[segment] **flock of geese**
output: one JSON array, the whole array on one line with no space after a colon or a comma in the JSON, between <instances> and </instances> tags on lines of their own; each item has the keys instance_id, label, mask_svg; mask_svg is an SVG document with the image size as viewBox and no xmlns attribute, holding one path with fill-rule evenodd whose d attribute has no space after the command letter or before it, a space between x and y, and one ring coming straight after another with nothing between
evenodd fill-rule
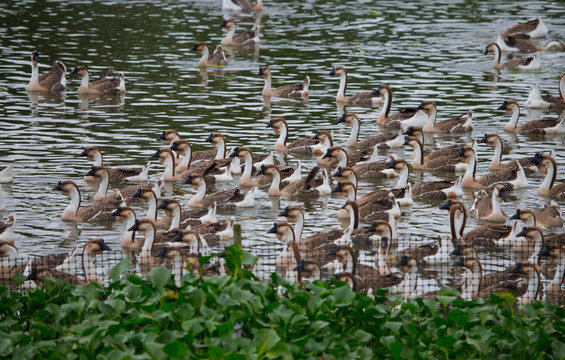
<instances>
[{"instance_id":1,"label":"flock of geese","mask_svg":"<svg viewBox=\"0 0 565 360\"><path fill-rule=\"evenodd\" d=\"M206 274L223 274L226 270L221 257L200 268L198 258L225 244L234 237L235 218L218 219L215 212L220 208L254 207L256 188L265 188L268 195L300 199L340 193L345 199L343 207L333 215L345 223L343 227L305 236L303 232L306 217L301 206L287 205L269 230L284 246L275 261L276 271L289 280L297 283L331 277L348 282L355 291L372 292L384 287L404 296L434 297L434 292L423 293L417 290L419 279L418 268L445 265L462 267L462 275L455 285L466 299L485 297L494 292L512 291L520 304L543 299L563 303L565 292L561 287L565 273L565 234L551 231L564 225L557 201L565 199L565 183L556 183L557 163L553 151L535 153L528 157L503 161L503 141L496 133L487 133L472 144L459 144L430 151L424 148L424 133L454 134L472 131L473 111L438 122L436 104L425 100L417 107L391 113L393 94L391 85L383 83L376 89L347 96L348 71L342 66L335 66L328 74L340 80L335 102L343 106L381 107L377 120L381 133L359 139L361 122L356 114L346 111L336 122L352 129L344 146L334 145L332 133L322 129L314 135L289 142L290 128L284 117L273 117L267 125L277 137L271 153L258 154L243 146L229 148L223 135L214 131L206 140L215 150L193 151L190 142L174 129L164 130L157 139L167 144L151 156L162 164L162 173L157 181L148 181L148 167L114 168L104 166L102 152L97 146L87 146L80 154L91 162L92 168L84 175L83 182L97 188L91 205L83 206L79 186L72 180L60 180L53 189L71 199L61 216L62 221L124 221L125 230L120 239L124 251L135 251L137 271L145 275L154 266L169 266L178 282L186 271L202 271ZM24 273L29 281L38 284L46 277L61 278L75 284L101 280L96 270L95 255L110 249L103 239L91 239L70 253L19 262L14 239L15 215L10 215L0 225L1 279L7 280L16 272ZM484 51L495 55L494 67L498 69L532 69L539 65L539 55L500 63L501 52L527 53L565 48L560 41L551 41L542 48L527 40L548 35L543 21L539 18L507 29ZM407 247L396 227L402 208L424 201L442 203L451 232L430 243ZM259 45L259 27L237 34L234 20L224 20L221 25L228 33L212 54L204 42L196 42L192 49L202 55L197 67L227 65L224 49L253 47ZM503 130L512 133L565 133L565 112L558 118L547 118L519 123L520 107L514 100L504 100L499 108L510 116ZM537 173L544 177L537 192L551 202L539 209L518 209L509 217L499 205L513 189L528 188L528 177ZM56 60L51 71L40 76L38 72L39 53L35 51L31 54L32 74L27 92L61 91L66 89L66 65ZM69 74L82 77L78 94L122 94L126 91L123 72L114 78L107 78L108 68L92 84L86 67L78 66ZM299 83L272 89L271 72L267 66L261 66L257 74L266 81L261 95L268 97L308 98L309 76ZM565 111L565 73L558 81L559 96L542 95L538 85L532 86L525 107ZM512 254L513 264L504 270L485 273L480 256L494 248L507 248ZM273 151L315 158L316 165L303 176L301 161L292 167L276 166ZM174 198L160 198L164 182L178 182L189 186L196 191L185 205ZM462 174L458 179L410 183L410 174L415 171ZM398 178L393 188L365 189L363 196L358 196L359 179ZM494 154L487 174L477 175L477 146L494 147ZM260 0L253 4L246 0L224 0L224 9L255 12L263 7ZM392 155L383 161L378 152L406 146L413 150L410 161ZM215 182L238 182L232 189L209 193L207 187ZM478 191L469 211L459 198L465 190ZM0 172L0 183L14 181L12 164ZM469 231L465 229L467 215L487 223ZM359 262L359 249L375 252L374 261ZM128 204L139 202L148 209L142 218ZM262 265L260 260L253 269L260 273ZM5 209L0 188L0 211ZM552 279L542 289L543 278ZM505 225L507 218L515 221L513 225Z\"/></svg>"}]
</instances>

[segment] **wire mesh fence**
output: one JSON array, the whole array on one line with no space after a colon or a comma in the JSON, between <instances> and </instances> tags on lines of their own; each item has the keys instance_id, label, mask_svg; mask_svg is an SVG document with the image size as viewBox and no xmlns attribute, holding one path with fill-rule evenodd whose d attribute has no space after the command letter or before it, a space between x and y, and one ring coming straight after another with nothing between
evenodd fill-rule
<instances>
[{"instance_id":1,"label":"wire mesh fence","mask_svg":"<svg viewBox=\"0 0 565 360\"><path fill-rule=\"evenodd\" d=\"M257 256L257 262L251 269L258 278L266 279L274 272L292 282L301 283L317 280L335 279L346 282L356 291L371 294L380 288L389 288L392 293L408 297L432 298L442 286L458 289L463 299L487 298L492 293L513 292L519 304L525 304L537 300L546 300L562 304L565 296L562 286L565 269L565 249L558 239L550 239L544 243L543 236L531 236L527 233L525 237L516 237L504 244L494 239L475 239L469 242L453 241L448 238L404 238L392 239L374 236L363 240L353 237L351 242L330 241L313 246L309 242L293 241L285 243L260 243L244 241L242 245L245 250ZM151 254L140 251L104 251L98 248L89 248L88 243L67 254L30 257L1 257L0 285L21 291L43 286L43 279L48 278L60 279L72 284L82 284L94 281L104 285L109 285L108 270L127 256L129 260L129 272L145 277L153 267L163 266L170 269L178 284L187 272L201 272L205 275L224 274L228 271L221 251L230 243L220 244L215 248L199 249L169 245L156 245ZM199 257L219 253L200 268ZM20 281L14 281L16 273L20 277Z\"/></svg>"}]
</instances>

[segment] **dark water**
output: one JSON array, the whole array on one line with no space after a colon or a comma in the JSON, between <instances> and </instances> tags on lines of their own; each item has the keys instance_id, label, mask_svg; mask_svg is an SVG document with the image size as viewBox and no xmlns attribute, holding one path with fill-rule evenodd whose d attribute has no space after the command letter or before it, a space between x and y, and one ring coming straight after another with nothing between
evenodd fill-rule
<instances>
[{"instance_id":1,"label":"dark water","mask_svg":"<svg viewBox=\"0 0 565 360\"><path fill-rule=\"evenodd\" d=\"M205 139L212 130L224 133L229 146L244 145L256 152L270 152L277 137L265 125L271 116L285 116L291 128L290 139L325 129L335 131L335 144L344 144L350 131L334 124L341 113L335 103L338 79L327 76L333 65L343 65L350 71L348 93L376 88L382 81L391 85L394 91L393 111L431 99L437 104L439 120L474 110L474 132L457 137L440 135L429 137L427 147L469 142L487 132L500 133L512 157L527 156L538 150L556 149L558 162L563 163L563 136L538 138L505 134L502 128L509 116L495 109L507 98L524 103L531 83L539 83L543 92L557 93L557 80L565 70L565 53L548 52L541 54L542 70L535 72L499 72L492 69L492 56L483 56L484 46L495 39L496 33L517 22L541 16L549 30L548 39L538 39L540 45L551 39L565 40L565 9L562 2L406 1L400 7L396 1L267 1L263 13L234 15L222 12L221 1L169 1L55 2L7 1L0 6L0 165L15 161L15 182L3 187L7 203L5 214L17 213L16 243L21 255L67 251L92 236L101 236L117 249L124 224L63 223L59 218L69 200L51 189L59 180L72 179L80 185L84 204L90 204L93 192L86 190L81 176L90 168L86 160L78 157L84 146L93 145L102 149L106 166L143 165L162 144L156 140L163 129L174 128L193 144L194 150L208 149ZM94 75L107 66L125 74L127 94L122 98L92 100L76 97L80 79L67 77L68 91L60 95L28 95L25 90L30 74L29 55L35 48L41 55L40 73L46 72L56 58L64 62L69 71L76 65L86 65ZM239 30L260 24L262 45L253 50L228 52L228 67L201 70L196 67L199 56L189 51L195 41L205 41L213 49L225 35L219 26L223 18L235 16ZM246 242L281 246L267 231L282 207L302 201L273 201L261 190L257 191L255 208L237 210L236 217L257 217L241 223ZM435 236L449 231L447 213L437 209L437 204L417 203L411 208L405 208L397 226L403 236ZM256 76L259 65L269 64L275 86L301 80L307 73L311 79L311 96L307 102L262 98L263 81ZM344 202L338 195L305 201L306 222L305 235L335 226L335 212ZM532 177L529 189L512 192L503 208L509 215L519 208L535 207L547 201L538 199L536 190L542 178ZM375 133L379 109L347 108L363 120L361 137ZM175 196L184 204L193 194L185 184L168 185L165 196ZM485 173L493 150L479 145L479 173ZM361 184L360 193L397 183L395 179ZM155 162L149 175L156 180L164 168ZM434 178L428 174L410 176L413 182ZM397 150L396 154L409 159L411 149ZM544 114L523 112L522 121ZM293 156L279 155L279 160L294 164ZM468 209L472 203L472 193L463 197ZM308 170L315 162L309 159L303 163ZM468 229L477 225L474 220L468 221ZM140 216L147 210L137 206Z\"/></svg>"}]
</instances>

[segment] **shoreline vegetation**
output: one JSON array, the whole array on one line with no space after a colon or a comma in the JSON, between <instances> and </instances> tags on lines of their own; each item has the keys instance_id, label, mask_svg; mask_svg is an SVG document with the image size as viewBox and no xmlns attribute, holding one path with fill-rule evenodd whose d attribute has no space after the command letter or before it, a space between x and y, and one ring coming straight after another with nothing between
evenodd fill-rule
<instances>
[{"instance_id":1,"label":"shoreline vegetation","mask_svg":"<svg viewBox=\"0 0 565 360\"><path fill-rule=\"evenodd\" d=\"M185 275L178 287L170 270L161 267L153 269L145 280L134 274L128 274L129 265L127 257L108 271L112 282L105 288L96 283L79 286L72 286L59 280L44 279L44 288L25 292L11 292L5 287L0 287L0 354L3 358L160 359L195 358L222 359L291 359L296 358L341 359L389 358L394 359L527 358L546 359L563 358L565 351L565 312L563 308L547 302L537 302L519 307L514 305L514 295L507 293L490 295L490 299L462 300L456 290L443 288L434 299L404 299L400 296L388 295L386 290L379 290L372 298L363 293L354 293L347 284L334 281L318 281L302 285L292 284L274 273L269 281L260 281L244 267L254 263L256 258L235 245L226 249L225 260L230 275L206 277L192 273ZM208 261L211 257L201 257L200 264Z\"/></svg>"}]
</instances>

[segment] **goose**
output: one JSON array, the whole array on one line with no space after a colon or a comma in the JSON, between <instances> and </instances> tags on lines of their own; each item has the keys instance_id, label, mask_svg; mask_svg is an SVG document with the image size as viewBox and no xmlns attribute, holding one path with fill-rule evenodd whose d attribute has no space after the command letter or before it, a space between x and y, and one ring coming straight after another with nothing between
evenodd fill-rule
<instances>
[{"instance_id":1,"label":"goose","mask_svg":"<svg viewBox=\"0 0 565 360\"><path fill-rule=\"evenodd\" d=\"M269 229L267 233L276 235L277 239L287 245L279 255L275 261L276 271L286 275L287 271L291 271L300 262L301 258L299 248L297 245L295 248L295 234L290 224L283 222L275 222L273 226Z\"/></svg>"},{"instance_id":2,"label":"goose","mask_svg":"<svg viewBox=\"0 0 565 360\"><path fill-rule=\"evenodd\" d=\"M331 193L341 193L347 200L352 201L358 206L358 216L365 221L369 221L375 219L388 219L388 213L398 216L400 215L400 211L394 197L394 192L389 192L385 190L377 190L369 193L358 199L356 199L356 188L353 182L347 181L338 182L338 183ZM338 213L338 219L345 219L349 217L348 212L340 210Z\"/></svg>"},{"instance_id":3,"label":"goose","mask_svg":"<svg viewBox=\"0 0 565 360\"><path fill-rule=\"evenodd\" d=\"M513 220L519 220L523 221L526 226L546 228L555 227L563 227L563 220L560 214L559 206L552 200L550 204L542 208L533 211L526 209L517 209L515 213L508 219Z\"/></svg>"},{"instance_id":4,"label":"goose","mask_svg":"<svg viewBox=\"0 0 565 360\"><path fill-rule=\"evenodd\" d=\"M257 172L255 180L251 180L251 174L254 167L253 164L253 155L249 149L245 147L235 147L228 157L233 158L237 158L244 163L244 167L243 172L239 180L239 186L264 186L270 184L272 179L270 176L263 176ZM278 171L281 176L281 179L285 179L292 176L296 172L300 173L300 166L295 167L297 168L288 167ZM273 166L275 165L262 163L259 169L265 166Z\"/></svg>"},{"instance_id":5,"label":"goose","mask_svg":"<svg viewBox=\"0 0 565 360\"><path fill-rule=\"evenodd\" d=\"M397 132L387 132L382 134L365 137L362 141L358 141L358 139L360 128L360 121L356 115L352 113L344 113L338 120L337 124L343 123L347 126L351 127L352 129L346 145L351 148L362 150L365 150L374 147L385 149L402 147L403 142L403 138L401 134Z\"/></svg>"},{"instance_id":6,"label":"goose","mask_svg":"<svg viewBox=\"0 0 565 360\"><path fill-rule=\"evenodd\" d=\"M451 255L455 249L454 241L450 238L445 236L439 235L437 243L437 251L433 254L427 256L423 259L426 265L431 265L431 266L435 265L449 263Z\"/></svg>"},{"instance_id":7,"label":"goose","mask_svg":"<svg viewBox=\"0 0 565 360\"><path fill-rule=\"evenodd\" d=\"M416 292L417 287L418 273L417 260L410 256L406 255L402 255L398 262L397 262L396 266L404 270L404 275L401 282L397 284L392 287L390 293L402 295L405 299L413 296Z\"/></svg>"},{"instance_id":8,"label":"goose","mask_svg":"<svg viewBox=\"0 0 565 360\"><path fill-rule=\"evenodd\" d=\"M354 106L365 106L372 107L377 105L381 103L381 99L379 94L374 90L370 92L363 92L357 93L349 97L345 95L347 87L348 79L347 71L343 66L337 66L332 68L331 72L328 74L331 76L336 76L340 78L340 83L338 91L336 97L336 102L340 104Z\"/></svg>"},{"instance_id":9,"label":"goose","mask_svg":"<svg viewBox=\"0 0 565 360\"><path fill-rule=\"evenodd\" d=\"M122 220L126 220L125 232L121 239L121 247L125 249L140 249L143 243L140 241L135 241L135 231L128 230L135 224L136 215L134 210L128 206L123 206L119 205L110 215L118 217Z\"/></svg>"},{"instance_id":10,"label":"goose","mask_svg":"<svg viewBox=\"0 0 565 360\"><path fill-rule=\"evenodd\" d=\"M545 37L547 35L548 31L540 17L523 23L516 24L510 27L505 30L502 34L503 36L522 35L526 35L531 38L541 37Z\"/></svg>"},{"instance_id":11,"label":"goose","mask_svg":"<svg viewBox=\"0 0 565 360\"><path fill-rule=\"evenodd\" d=\"M63 271L56 270L52 267L43 265L31 264L29 273L26 278L26 281L32 281L39 287L44 288L44 279L48 278L60 280L70 285L83 285L88 283L76 275L67 273Z\"/></svg>"},{"instance_id":12,"label":"goose","mask_svg":"<svg viewBox=\"0 0 565 360\"><path fill-rule=\"evenodd\" d=\"M20 268L18 265L18 250L14 245L12 241L6 241L0 240L0 280L10 280L15 272L20 272Z\"/></svg>"},{"instance_id":13,"label":"goose","mask_svg":"<svg viewBox=\"0 0 565 360\"><path fill-rule=\"evenodd\" d=\"M219 146L218 151L214 150L201 151L193 152L190 144L187 140L183 139L178 139L173 142L169 149L173 151L178 155L183 156L180 162L175 169L175 173L181 173L189 168L191 163L201 161L211 160L216 158L221 159L225 159L225 144L223 147L223 152ZM176 164L176 158L175 161Z\"/></svg>"},{"instance_id":14,"label":"goose","mask_svg":"<svg viewBox=\"0 0 565 360\"><path fill-rule=\"evenodd\" d=\"M136 220L133 226L128 229L128 231L135 231L144 236L143 245L137 259L137 263L142 273L145 274L153 267L161 265L163 263L162 259L156 258L152 256L155 241L156 231L154 223L152 219L142 218Z\"/></svg>"},{"instance_id":15,"label":"goose","mask_svg":"<svg viewBox=\"0 0 565 360\"><path fill-rule=\"evenodd\" d=\"M3 183L9 183L13 182L13 173L14 163L11 163L5 167L0 167L0 184Z\"/></svg>"},{"instance_id":16,"label":"goose","mask_svg":"<svg viewBox=\"0 0 565 360\"><path fill-rule=\"evenodd\" d=\"M135 176L141 174L144 169L143 167L128 167L110 168L106 167L110 177L110 181L120 181L125 179L129 177ZM84 148L84 149L79 156L86 156L88 160L93 162L93 165L98 167L103 166L103 157L102 153L98 147L93 146L89 146ZM95 178L85 176L84 180L88 182L93 182Z\"/></svg>"},{"instance_id":17,"label":"goose","mask_svg":"<svg viewBox=\"0 0 565 360\"><path fill-rule=\"evenodd\" d=\"M529 168L530 163L529 161L529 157L525 157L511 160L505 164L502 164L503 143L499 135L492 133L485 133L483 138L479 139L477 143L483 143L490 147L494 147L495 149L493 157L489 165L489 170L494 171L501 171L515 169L516 167L516 160L523 167L525 172L530 173L534 172Z\"/></svg>"},{"instance_id":18,"label":"goose","mask_svg":"<svg viewBox=\"0 0 565 360\"><path fill-rule=\"evenodd\" d=\"M313 153L313 146L319 143L319 141L313 137L307 137L293 141L292 143L287 145L288 133L289 132L288 125L285 119L281 117L273 117L266 126L273 128L274 133L280 135L276 142L274 148L275 151L284 151L298 153Z\"/></svg>"},{"instance_id":19,"label":"goose","mask_svg":"<svg viewBox=\"0 0 565 360\"><path fill-rule=\"evenodd\" d=\"M210 242L217 243L221 241L229 240L234 238L234 233L235 217L233 216L225 221L221 221L210 224L203 224L196 227L192 227L192 229L201 236L203 240Z\"/></svg>"},{"instance_id":20,"label":"goose","mask_svg":"<svg viewBox=\"0 0 565 360\"><path fill-rule=\"evenodd\" d=\"M297 283L300 284L306 281L310 281L321 280L322 272L320 264L314 261L310 261L302 259L298 264L293 270L294 271L298 272Z\"/></svg>"},{"instance_id":21,"label":"goose","mask_svg":"<svg viewBox=\"0 0 565 360\"><path fill-rule=\"evenodd\" d=\"M207 45L203 42L198 41L194 44L190 51L196 51L197 53L202 55L201 59L197 62L197 67L218 67L225 66L228 64L222 47L219 45L211 56Z\"/></svg>"},{"instance_id":22,"label":"goose","mask_svg":"<svg viewBox=\"0 0 565 360\"><path fill-rule=\"evenodd\" d=\"M455 145L450 145L443 148L437 149L427 155L424 156L424 161L431 160L437 157L441 157L445 156L456 157L462 145L454 144ZM403 135L407 135L411 137L416 137L420 141L423 146L424 144L424 133L421 127L417 126L409 126L403 133Z\"/></svg>"},{"instance_id":23,"label":"goose","mask_svg":"<svg viewBox=\"0 0 565 360\"><path fill-rule=\"evenodd\" d=\"M202 175L195 174L191 174L184 183L188 184L198 192L187 202L190 207L197 207L208 208L217 204L218 207L249 207L254 205L254 201L255 188L254 188L246 193L241 192L240 188L235 188L206 195L206 182Z\"/></svg>"},{"instance_id":24,"label":"goose","mask_svg":"<svg viewBox=\"0 0 565 360\"><path fill-rule=\"evenodd\" d=\"M522 305L529 304L539 299L540 299L542 290L541 285L541 278L540 273L535 264L529 263L518 262L511 272L527 280L527 288L524 289L524 286L518 287L516 295L518 304Z\"/></svg>"},{"instance_id":25,"label":"goose","mask_svg":"<svg viewBox=\"0 0 565 360\"><path fill-rule=\"evenodd\" d=\"M508 132L519 133L542 133L544 128L550 128L555 126L559 124L559 119L550 118L531 120L521 125L517 125L519 119L520 113L519 105L515 101L511 100L506 100L497 110L505 110L505 112L512 115L510 120L504 126L504 130Z\"/></svg>"},{"instance_id":26,"label":"goose","mask_svg":"<svg viewBox=\"0 0 565 360\"><path fill-rule=\"evenodd\" d=\"M0 222L0 240L10 242L8 241L13 241L14 237L15 237L14 230L15 225L16 221L16 214L10 214L5 220L1 221Z\"/></svg>"},{"instance_id":27,"label":"goose","mask_svg":"<svg viewBox=\"0 0 565 360\"><path fill-rule=\"evenodd\" d=\"M319 165L330 165L328 160L323 160L322 157L326 152L329 148L333 146L333 138L332 133L326 130L318 130L317 134L313 137L320 142L312 147L312 151L314 155L318 156L317 161Z\"/></svg>"},{"instance_id":28,"label":"goose","mask_svg":"<svg viewBox=\"0 0 565 360\"><path fill-rule=\"evenodd\" d=\"M414 117L417 113L417 109L413 108L406 108L397 113L393 115L390 115L393 94L391 89L389 85L385 84L380 84L376 92L383 100L383 106L378 116L377 121L378 126L379 125L399 128L403 127L401 121L408 120Z\"/></svg>"},{"instance_id":29,"label":"goose","mask_svg":"<svg viewBox=\"0 0 565 360\"><path fill-rule=\"evenodd\" d=\"M478 227L465 234L464 233L467 217L466 208L462 202L453 199L449 199L438 208L444 209L449 211L449 218L451 237L452 241L456 244L471 244L479 246L506 246L511 244L514 238L513 233L513 227L505 225L499 225L489 224Z\"/></svg>"},{"instance_id":30,"label":"goose","mask_svg":"<svg viewBox=\"0 0 565 360\"><path fill-rule=\"evenodd\" d=\"M545 237L540 228L527 226L522 228L522 231L516 234L516 240L512 246L513 254L514 258L520 261L527 261L533 264L539 264L539 252L541 252L545 243L552 244L558 243L555 241L551 242L546 241Z\"/></svg>"},{"instance_id":31,"label":"goose","mask_svg":"<svg viewBox=\"0 0 565 360\"><path fill-rule=\"evenodd\" d=\"M528 182L523 169L519 162L516 160L516 169L488 173L476 179L477 160L476 153L471 147L462 147L459 152L458 155L468 159L468 165L464 175L462 183L463 187L478 189L483 189L491 187L499 183L504 185L507 189L524 188L528 187Z\"/></svg>"},{"instance_id":32,"label":"goose","mask_svg":"<svg viewBox=\"0 0 565 360\"><path fill-rule=\"evenodd\" d=\"M262 165L261 169L257 174L257 176L262 175L266 175L271 179L271 185L268 190L268 194L272 196L281 196L285 195L290 196L315 196L320 195L319 191L315 191L315 188L320 185L321 179L315 179L319 169L316 165L309 173L307 176L299 180L296 180L290 183L281 183L281 174L277 167L273 165Z\"/></svg>"},{"instance_id":33,"label":"goose","mask_svg":"<svg viewBox=\"0 0 565 360\"><path fill-rule=\"evenodd\" d=\"M182 139L180 135L176 130L172 129L168 129L163 131L157 140L163 140L166 144L170 145L176 140Z\"/></svg>"},{"instance_id":34,"label":"goose","mask_svg":"<svg viewBox=\"0 0 565 360\"><path fill-rule=\"evenodd\" d=\"M211 174L207 176L206 180L210 182L223 181L229 181L233 180L230 166L231 164L231 159L225 158L226 152L224 139L222 135L218 133L215 137L213 132L206 140L218 147L217 151L212 150L193 152L189 142L183 139L175 140L169 149L179 155L183 155L181 162L174 168L174 173L179 174L181 178L186 176L197 169L206 169L205 172ZM222 167L226 168L220 173ZM228 176L219 176L224 174ZM190 164L193 164L192 169Z\"/></svg>"},{"instance_id":35,"label":"goose","mask_svg":"<svg viewBox=\"0 0 565 360\"><path fill-rule=\"evenodd\" d=\"M98 95L105 94L103 95L125 94L126 90L125 85L124 74L120 72L117 77L109 78L103 78L89 84L89 72L85 66L76 66L70 74L71 76L74 75L81 77L82 81L77 92L80 95Z\"/></svg>"},{"instance_id":36,"label":"goose","mask_svg":"<svg viewBox=\"0 0 565 360\"><path fill-rule=\"evenodd\" d=\"M107 195L109 184L109 172L104 166L93 166L85 175L85 177L93 177L99 185L98 189L93 198L96 201L120 201L125 198L128 202L133 200L132 195L136 193L140 187L141 186L137 185L130 186L116 190L111 195ZM161 186L164 181L160 180L155 183L148 183L142 186L141 187L148 189L152 189L155 191L160 193Z\"/></svg>"},{"instance_id":37,"label":"goose","mask_svg":"<svg viewBox=\"0 0 565 360\"><path fill-rule=\"evenodd\" d=\"M416 184L411 187L412 195L414 197L421 196L429 192L435 192L451 188L451 189L455 190L454 186L456 183L451 181L443 180L431 181ZM409 173L409 165L404 159L393 159L389 165L388 168L392 169L399 174L399 179L395 189L404 189L407 185ZM458 192L449 190L449 196L454 196Z\"/></svg>"},{"instance_id":38,"label":"goose","mask_svg":"<svg viewBox=\"0 0 565 360\"><path fill-rule=\"evenodd\" d=\"M254 5L248 0L223 0L223 10L242 11L247 11L254 10L258 11L263 9L262 0L257 0Z\"/></svg>"},{"instance_id":39,"label":"goose","mask_svg":"<svg viewBox=\"0 0 565 360\"><path fill-rule=\"evenodd\" d=\"M559 96L549 95L541 95L539 85L535 84L531 87L529 93L528 98L524 104L525 107L530 108L537 108L553 110L561 110L565 109L565 74L562 74L558 82L558 86Z\"/></svg>"},{"instance_id":40,"label":"goose","mask_svg":"<svg viewBox=\"0 0 565 360\"><path fill-rule=\"evenodd\" d=\"M565 111L564 109L559 116L558 120L558 124L553 127L547 128L542 129L542 133L547 134L555 134L553 135L565 133Z\"/></svg>"},{"instance_id":41,"label":"goose","mask_svg":"<svg viewBox=\"0 0 565 360\"><path fill-rule=\"evenodd\" d=\"M156 151L152 156L152 158L158 158L160 162L165 165L165 169L161 177L166 181L185 181L191 174L200 174L207 175L216 168L216 163L212 161L202 161L182 172L177 174L175 171L174 156L173 151L166 147L163 147ZM212 176L211 178L207 178L208 181L214 181ZM190 165L190 159L188 165Z\"/></svg>"},{"instance_id":42,"label":"goose","mask_svg":"<svg viewBox=\"0 0 565 360\"><path fill-rule=\"evenodd\" d=\"M494 54L493 67L496 69L523 70L537 70L541 69L541 63L539 59L539 53L536 53L535 56L510 60L504 63L501 63L501 51L499 46L495 43L491 43L486 46L485 50L484 55L490 54Z\"/></svg>"},{"instance_id":43,"label":"goose","mask_svg":"<svg viewBox=\"0 0 565 360\"><path fill-rule=\"evenodd\" d=\"M80 207L81 203L81 197L80 192L77 186L73 181L66 180L64 181L59 181L58 184L52 189L59 191L64 195L70 197L71 201L64 211L61 217L62 221L73 221L77 222L94 221L105 221L115 219L109 214L119 206L122 200L112 200L100 202L86 207Z\"/></svg>"},{"instance_id":44,"label":"goose","mask_svg":"<svg viewBox=\"0 0 565 360\"><path fill-rule=\"evenodd\" d=\"M95 238L89 240L84 244L77 247L67 256L63 262L55 267L54 270L73 275L80 275L84 276L84 283L97 282L101 284L101 279L98 277L94 260L95 256L104 251L113 251L105 242L104 239L99 238Z\"/></svg>"},{"instance_id":45,"label":"goose","mask_svg":"<svg viewBox=\"0 0 565 360\"><path fill-rule=\"evenodd\" d=\"M234 47L260 44L259 33L259 29L258 25L253 25L253 27L249 30L241 33L235 34L236 28L235 22L231 19L227 19L222 22L220 26L229 33L221 40L220 45L225 46L230 46Z\"/></svg>"},{"instance_id":46,"label":"goose","mask_svg":"<svg viewBox=\"0 0 565 360\"><path fill-rule=\"evenodd\" d=\"M478 220L494 222L505 222L507 217L503 210L499 207L502 201L507 201L505 187L501 184L496 184L493 189L490 197L484 190L481 190L475 199L470 210L470 215Z\"/></svg>"},{"instance_id":47,"label":"goose","mask_svg":"<svg viewBox=\"0 0 565 360\"><path fill-rule=\"evenodd\" d=\"M438 122L436 122L437 112L437 108L434 102L430 101L423 101L417 108L418 110L422 110L430 117L422 129L424 132L441 133L449 133L464 132L473 130L471 123L473 116L473 111L469 110L467 114L460 115L449 119Z\"/></svg>"},{"instance_id":48,"label":"goose","mask_svg":"<svg viewBox=\"0 0 565 360\"><path fill-rule=\"evenodd\" d=\"M560 200L561 199L565 198L565 183L555 184L557 173L557 164L555 160L552 156L545 154L540 153L536 153L536 156L530 158L530 162L534 163L537 167L545 172L545 177L540 186L538 190L539 195Z\"/></svg>"},{"instance_id":49,"label":"goose","mask_svg":"<svg viewBox=\"0 0 565 360\"><path fill-rule=\"evenodd\" d=\"M540 51L548 51L552 50L563 51L565 50L565 44L558 40L554 40L547 42L545 46L539 46L531 42L525 38L512 36L503 36L498 33L496 43L502 51L508 52L512 52L533 53Z\"/></svg>"},{"instance_id":50,"label":"goose","mask_svg":"<svg viewBox=\"0 0 565 360\"><path fill-rule=\"evenodd\" d=\"M59 92L66 90L66 81L65 74L67 70L64 64L60 61L56 60L53 65L52 70L39 76L38 64L39 66L39 54L37 51L33 51L31 55L31 60L32 72L30 81L26 88L27 92L44 92L48 91Z\"/></svg>"},{"instance_id":51,"label":"goose","mask_svg":"<svg viewBox=\"0 0 565 360\"><path fill-rule=\"evenodd\" d=\"M296 223L295 230L295 240L300 249L304 250L316 248L321 245L332 242L340 238L343 234L343 229L333 229L328 232L315 234L308 237L303 238L304 214L300 206L287 206L283 211L278 214L280 216L284 216L290 222Z\"/></svg>"},{"instance_id":52,"label":"goose","mask_svg":"<svg viewBox=\"0 0 565 360\"><path fill-rule=\"evenodd\" d=\"M541 256L548 256L557 258L557 262L556 269L554 276L551 282L546 285L546 300L552 302L556 304L560 304L564 302L565 298L565 292L562 288L563 281L565 273L565 247L561 246L548 246L538 254Z\"/></svg>"},{"instance_id":53,"label":"goose","mask_svg":"<svg viewBox=\"0 0 565 360\"><path fill-rule=\"evenodd\" d=\"M196 226L204 224L211 224L216 222L215 213L217 205L212 206L207 210L203 209L189 210L191 211L182 210L181 204L176 199L170 198L164 198L157 207L158 210L163 209L166 215L160 220L169 226L169 231L176 229L183 229L189 226Z\"/></svg>"},{"instance_id":54,"label":"goose","mask_svg":"<svg viewBox=\"0 0 565 360\"><path fill-rule=\"evenodd\" d=\"M457 156L439 156L425 161L425 157L423 155L423 144L416 136L410 136L404 143L405 145L409 145L413 150L411 165L414 169L446 172L465 171L468 165L462 162L462 158Z\"/></svg>"},{"instance_id":55,"label":"goose","mask_svg":"<svg viewBox=\"0 0 565 360\"><path fill-rule=\"evenodd\" d=\"M376 161L357 164L358 160L366 160L366 152L360 151L349 153L343 148L339 146L333 146L326 151L322 158L329 158L331 163L336 165L337 169L349 166L355 171L357 176L363 178L375 178L394 177L395 175L393 172L387 171L387 167L390 163L386 161Z\"/></svg>"},{"instance_id":56,"label":"goose","mask_svg":"<svg viewBox=\"0 0 565 360\"><path fill-rule=\"evenodd\" d=\"M392 228L387 221L377 220L370 227L365 230L377 235L380 239L380 249L384 249L384 253L386 256L386 265L390 267L394 267L402 257L406 255L416 260L418 264L425 265L428 257L435 256L439 250L438 242L436 241L417 246L405 248L392 255L389 254L392 243L390 240L393 235ZM382 262L377 259L377 263L382 265Z\"/></svg>"},{"instance_id":57,"label":"goose","mask_svg":"<svg viewBox=\"0 0 565 360\"><path fill-rule=\"evenodd\" d=\"M266 66L261 66L258 71L257 76L261 77L266 80L262 91L262 95L266 97L298 98L308 98L309 94L310 77L307 75L301 83L291 84L293 85L287 85L272 89L271 86L271 70Z\"/></svg>"},{"instance_id":58,"label":"goose","mask_svg":"<svg viewBox=\"0 0 565 360\"><path fill-rule=\"evenodd\" d=\"M176 236L172 239L168 245L168 247L178 247L186 251L194 253L199 253L204 256L208 255L211 251L206 241L196 232L192 230L187 229L183 230L178 230Z\"/></svg>"}]
</instances>

